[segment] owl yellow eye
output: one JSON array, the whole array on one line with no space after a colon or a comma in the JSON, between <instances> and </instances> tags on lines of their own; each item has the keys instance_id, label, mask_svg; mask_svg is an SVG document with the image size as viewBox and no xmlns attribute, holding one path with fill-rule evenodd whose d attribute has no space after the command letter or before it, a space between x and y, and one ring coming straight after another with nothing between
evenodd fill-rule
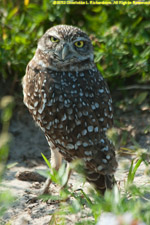
<instances>
[{"instance_id":1,"label":"owl yellow eye","mask_svg":"<svg viewBox=\"0 0 150 225\"><path fill-rule=\"evenodd\" d=\"M60 40L52 36L50 38L51 42L53 42L58 43L59 41Z\"/></svg>"},{"instance_id":2,"label":"owl yellow eye","mask_svg":"<svg viewBox=\"0 0 150 225\"><path fill-rule=\"evenodd\" d=\"M79 48L82 48L84 46L84 42L82 41L78 41L74 43L75 46Z\"/></svg>"}]
</instances>

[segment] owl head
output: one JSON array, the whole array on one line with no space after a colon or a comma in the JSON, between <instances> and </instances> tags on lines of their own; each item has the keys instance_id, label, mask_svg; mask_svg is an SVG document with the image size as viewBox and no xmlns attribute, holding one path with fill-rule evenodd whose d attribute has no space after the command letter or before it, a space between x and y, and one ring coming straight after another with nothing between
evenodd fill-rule
<instances>
[{"instance_id":1,"label":"owl head","mask_svg":"<svg viewBox=\"0 0 150 225\"><path fill-rule=\"evenodd\" d=\"M88 67L93 64L93 47L89 38L87 34L79 28L68 25L57 25L47 30L46 32L41 38L38 43L38 48L36 49L40 51L40 52L46 59L49 64L48 67L55 70L59 69L60 70L80 70L85 69L87 65Z\"/></svg>"}]
</instances>

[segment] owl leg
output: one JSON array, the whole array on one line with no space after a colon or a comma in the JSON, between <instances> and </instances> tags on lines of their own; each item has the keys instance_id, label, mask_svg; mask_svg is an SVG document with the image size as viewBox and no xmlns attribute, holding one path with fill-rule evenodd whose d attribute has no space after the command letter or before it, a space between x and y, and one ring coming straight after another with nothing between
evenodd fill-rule
<instances>
[{"instance_id":1,"label":"owl leg","mask_svg":"<svg viewBox=\"0 0 150 225\"><path fill-rule=\"evenodd\" d=\"M69 180L71 175L72 171L70 168L70 164L67 162L66 170L66 174L67 178L65 183L61 188L61 189L65 188L68 183Z\"/></svg>"},{"instance_id":2,"label":"owl leg","mask_svg":"<svg viewBox=\"0 0 150 225\"><path fill-rule=\"evenodd\" d=\"M51 164L52 168L56 170L57 171L58 171L62 164L62 156L58 151L56 148L51 148ZM50 185L52 182L50 178L47 178L47 179L41 191L41 194L45 194L49 192L49 189Z\"/></svg>"}]
</instances>

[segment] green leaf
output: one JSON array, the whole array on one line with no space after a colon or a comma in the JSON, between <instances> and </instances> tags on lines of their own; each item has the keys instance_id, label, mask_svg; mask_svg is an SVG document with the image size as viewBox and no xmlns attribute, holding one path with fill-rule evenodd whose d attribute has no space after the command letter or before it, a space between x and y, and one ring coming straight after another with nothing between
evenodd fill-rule
<instances>
[{"instance_id":1,"label":"green leaf","mask_svg":"<svg viewBox=\"0 0 150 225\"><path fill-rule=\"evenodd\" d=\"M41 153L42 156L47 165L50 169L52 169L51 165L49 161L50 160L46 160L48 159L43 155L45 154Z\"/></svg>"},{"instance_id":2,"label":"green leaf","mask_svg":"<svg viewBox=\"0 0 150 225\"><path fill-rule=\"evenodd\" d=\"M129 171L127 180L127 184L129 184L133 183L133 182L136 172L140 165L143 160L141 159L139 159L135 165L133 168L133 166L134 160L131 161L131 165Z\"/></svg>"}]
</instances>

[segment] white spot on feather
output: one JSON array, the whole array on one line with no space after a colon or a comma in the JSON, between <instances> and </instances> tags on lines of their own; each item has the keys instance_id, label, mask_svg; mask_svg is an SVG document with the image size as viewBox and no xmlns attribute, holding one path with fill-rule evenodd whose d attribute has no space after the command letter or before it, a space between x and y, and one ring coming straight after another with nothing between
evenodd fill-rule
<instances>
[{"instance_id":1,"label":"white spot on feather","mask_svg":"<svg viewBox=\"0 0 150 225\"><path fill-rule=\"evenodd\" d=\"M87 130L88 128L88 132L92 132L94 128L92 127L94 126L88 126Z\"/></svg>"},{"instance_id":2,"label":"white spot on feather","mask_svg":"<svg viewBox=\"0 0 150 225\"><path fill-rule=\"evenodd\" d=\"M96 108L99 108L99 103L96 102L95 105Z\"/></svg>"},{"instance_id":3,"label":"white spot on feather","mask_svg":"<svg viewBox=\"0 0 150 225\"><path fill-rule=\"evenodd\" d=\"M45 102L42 106L42 108L39 108L38 111L41 115L45 107Z\"/></svg>"},{"instance_id":4,"label":"white spot on feather","mask_svg":"<svg viewBox=\"0 0 150 225\"><path fill-rule=\"evenodd\" d=\"M90 151L84 151L84 154L88 156L92 156L92 152Z\"/></svg>"},{"instance_id":5,"label":"white spot on feather","mask_svg":"<svg viewBox=\"0 0 150 225\"><path fill-rule=\"evenodd\" d=\"M83 136L87 134L87 130L85 129L81 132Z\"/></svg>"},{"instance_id":6,"label":"white spot on feather","mask_svg":"<svg viewBox=\"0 0 150 225\"><path fill-rule=\"evenodd\" d=\"M49 123L46 127L46 129L50 130L50 128L52 124L50 121Z\"/></svg>"},{"instance_id":7,"label":"white spot on feather","mask_svg":"<svg viewBox=\"0 0 150 225\"><path fill-rule=\"evenodd\" d=\"M98 126L97 128L96 126L94 129L94 132L98 132L99 130Z\"/></svg>"},{"instance_id":8,"label":"white spot on feather","mask_svg":"<svg viewBox=\"0 0 150 225\"><path fill-rule=\"evenodd\" d=\"M36 115L37 111L35 110L34 109L33 114Z\"/></svg>"},{"instance_id":9,"label":"white spot on feather","mask_svg":"<svg viewBox=\"0 0 150 225\"><path fill-rule=\"evenodd\" d=\"M28 104L29 105L25 104L29 107L28 108L32 110L33 108L34 110L34 107Z\"/></svg>"},{"instance_id":10,"label":"white spot on feather","mask_svg":"<svg viewBox=\"0 0 150 225\"><path fill-rule=\"evenodd\" d=\"M62 102L63 102L63 96L61 94L59 97L59 101Z\"/></svg>"},{"instance_id":11,"label":"white spot on feather","mask_svg":"<svg viewBox=\"0 0 150 225\"><path fill-rule=\"evenodd\" d=\"M108 155L105 157L109 160L110 159L110 155Z\"/></svg>"},{"instance_id":12,"label":"white spot on feather","mask_svg":"<svg viewBox=\"0 0 150 225\"><path fill-rule=\"evenodd\" d=\"M37 100L34 104L34 107L37 107L38 103L38 102Z\"/></svg>"},{"instance_id":13,"label":"white spot on feather","mask_svg":"<svg viewBox=\"0 0 150 225\"><path fill-rule=\"evenodd\" d=\"M79 146L83 144L82 143L81 141L77 141L75 145Z\"/></svg>"},{"instance_id":14,"label":"white spot on feather","mask_svg":"<svg viewBox=\"0 0 150 225\"><path fill-rule=\"evenodd\" d=\"M105 146L105 147L100 150L104 151L108 151L108 146Z\"/></svg>"},{"instance_id":15,"label":"white spot on feather","mask_svg":"<svg viewBox=\"0 0 150 225\"><path fill-rule=\"evenodd\" d=\"M61 121L65 121L67 118L66 114L65 113L61 119Z\"/></svg>"},{"instance_id":16,"label":"white spot on feather","mask_svg":"<svg viewBox=\"0 0 150 225\"><path fill-rule=\"evenodd\" d=\"M81 124L81 121L79 120L75 120L75 122L77 126Z\"/></svg>"},{"instance_id":17,"label":"white spot on feather","mask_svg":"<svg viewBox=\"0 0 150 225\"><path fill-rule=\"evenodd\" d=\"M83 157L83 160L86 161L90 161L92 159L89 157Z\"/></svg>"},{"instance_id":18,"label":"white spot on feather","mask_svg":"<svg viewBox=\"0 0 150 225\"><path fill-rule=\"evenodd\" d=\"M82 146L83 144L83 147L88 147L90 145L86 142L83 142Z\"/></svg>"},{"instance_id":19,"label":"white spot on feather","mask_svg":"<svg viewBox=\"0 0 150 225\"><path fill-rule=\"evenodd\" d=\"M105 142L103 138L102 140L101 138L100 143L104 144Z\"/></svg>"},{"instance_id":20,"label":"white spot on feather","mask_svg":"<svg viewBox=\"0 0 150 225\"><path fill-rule=\"evenodd\" d=\"M102 159L102 162L106 164L107 162L107 160L106 159Z\"/></svg>"},{"instance_id":21,"label":"white spot on feather","mask_svg":"<svg viewBox=\"0 0 150 225\"><path fill-rule=\"evenodd\" d=\"M46 64L41 60L39 60L38 62L38 66L39 65L43 67L46 67Z\"/></svg>"},{"instance_id":22,"label":"white spot on feather","mask_svg":"<svg viewBox=\"0 0 150 225\"><path fill-rule=\"evenodd\" d=\"M79 118L82 117L82 113L80 112L78 112L78 116Z\"/></svg>"},{"instance_id":23,"label":"white spot on feather","mask_svg":"<svg viewBox=\"0 0 150 225\"><path fill-rule=\"evenodd\" d=\"M99 93L103 93L105 91L103 89L99 89L98 91Z\"/></svg>"},{"instance_id":24,"label":"white spot on feather","mask_svg":"<svg viewBox=\"0 0 150 225\"><path fill-rule=\"evenodd\" d=\"M100 165L100 166L97 167L97 170L100 171L104 168Z\"/></svg>"},{"instance_id":25,"label":"white spot on feather","mask_svg":"<svg viewBox=\"0 0 150 225\"><path fill-rule=\"evenodd\" d=\"M81 136L80 132L79 134L78 132L77 138L80 138Z\"/></svg>"},{"instance_id":26,"label":"white spot on feather","mask_svg":"<svg viewBox=\"0 0 150 225\"><path fill-rule=\"evenodd\" d=\"M96 109L95 105L93 105L91 106L92 110L95 110Z\"/></svg>"},{"instance_id":27,"label":"white spot on feather","mask_svg":"<svg viewBox=\"0 0 150 225\"><path fill-rule=\"evenodd\" d=\"M70 149L74 149L74 145L69 143L69 145L68 143L66 147Z\"/></svg>"}]
</instances>

